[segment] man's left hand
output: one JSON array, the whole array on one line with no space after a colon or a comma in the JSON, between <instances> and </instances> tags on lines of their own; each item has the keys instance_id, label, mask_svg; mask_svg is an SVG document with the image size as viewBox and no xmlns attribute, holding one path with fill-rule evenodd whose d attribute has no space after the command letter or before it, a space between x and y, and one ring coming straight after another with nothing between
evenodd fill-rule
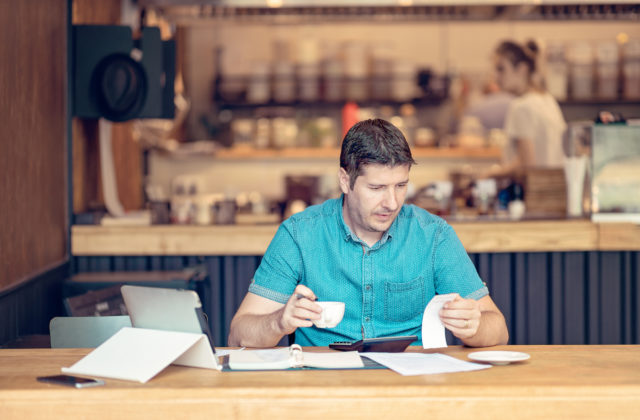
<instances>
[{"instance_id":1,"label":"man's left hand","mask_svg":"<svg viewBox=\"0 0 640 420\"><path fill-rule=\"evenodd\" d=\"M465 299L457 295L454 299L444 304L439 314L444 326L453 333L453 335L461 339L465 339L473 337L477 332L480 326L481 314L480 306L479 302L473 299Z\"/></svg>"}]
</instances>

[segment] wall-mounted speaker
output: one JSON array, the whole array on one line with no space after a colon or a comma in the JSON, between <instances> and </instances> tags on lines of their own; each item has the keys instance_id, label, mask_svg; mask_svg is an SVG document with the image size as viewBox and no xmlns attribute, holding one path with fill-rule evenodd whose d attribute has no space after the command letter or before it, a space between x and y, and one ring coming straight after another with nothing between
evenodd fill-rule
<instances>
[{"instance_id":1,"label":"wall-mounted speaker","mask_svg":"<svg viewBox=\"0 0 640 420\"><path fill-rule=\"evenodd\" d=\"M159 29L154 27L143 28L139 39L133 40L131 28L127 26L97 25L74 25L73 30L73 67L72 72L74 116L86 118L99 118L103 117L112 121L124 121L136 118L174 118L175 41L161 41Z\"/></svg>"}]
</instances>

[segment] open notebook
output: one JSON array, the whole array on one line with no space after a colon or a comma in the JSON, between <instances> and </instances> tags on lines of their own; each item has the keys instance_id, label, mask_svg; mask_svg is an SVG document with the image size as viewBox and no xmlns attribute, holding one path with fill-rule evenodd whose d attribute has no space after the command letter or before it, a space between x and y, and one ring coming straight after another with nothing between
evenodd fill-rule
<instances>
[{"instance_id":1,"label":"open notebook","mask_svg":"<svg viewBox=\"0 0 640 420\"><path fill-rule=\"evenodd\" d=\"M251 350L231 351L228 357L228 368L232 370L280 370L294 368L346 369L356 369L365 367L357 351L345 352L304 352L299 345L295 344L289 347L273 349Z\"/></svg>"}]
</instances>

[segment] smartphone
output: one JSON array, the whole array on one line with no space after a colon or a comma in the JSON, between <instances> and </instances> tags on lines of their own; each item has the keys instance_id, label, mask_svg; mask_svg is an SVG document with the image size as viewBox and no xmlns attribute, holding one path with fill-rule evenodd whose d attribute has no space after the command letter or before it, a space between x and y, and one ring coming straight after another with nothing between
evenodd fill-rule
<instances>
[{"instance_id":1,"label":"smartphone","mask_svg":"<svg viewBox=\"0 0 640 420\"><path fill-rule=\"evenodd\" d=\"M413 342L417 340L417 336L396 336L392 337L385 337L364 339L352 342L339 342L331 343L329 347L336 350L347 351L372 352L402 352Z\"/></svg>"},{"instance_id":2,"label":"smartphone","mask_svg":"<svg viewBox=\"0 0 640 420\"><path fill-rule=\"evenodd\" d=\"M77 388L81 388L97 386L103 385L106 383L104 381L97 379L85 378L67 375L54 375L52 376L45 376L37 377L37 381L43 382L69 386Z\"/></svg>"}]
</instances>

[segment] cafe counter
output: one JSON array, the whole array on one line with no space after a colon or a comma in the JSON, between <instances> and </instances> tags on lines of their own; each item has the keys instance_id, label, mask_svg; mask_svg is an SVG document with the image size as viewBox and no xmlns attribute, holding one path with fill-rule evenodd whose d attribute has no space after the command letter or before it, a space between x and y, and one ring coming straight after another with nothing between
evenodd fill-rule
<instances>
[{"instance_id":1,"label":"cafe counter","mask_svg":"<svg viewBox=\"0 0 640 420\"><path fill-rule=\"evenodd\" d=\"M135 227L112 227L77 225L72 227L71 242L73 256L160 255L263 255L278 226L274 225L228 225L197 226L189 225L166 225ZM484 222L450 222L469 253L532 252L590 251L640 250L640 225L626 224L596 224L584 219L576 220L490 221Z\"/></svg>"},{"instance_id":2,"label":"cafe counter","mask_svg":"<svg viewBox=\"0 0 640 420\"><path fill-rule=\"evenodd\" d=\"M477 221L451 221L480 276L487 285L493 299L506 317L512 344L631 344L640 341L640 297L637 286L640 275L640 225L624 224L596 224L586 219L569 220ZM77 274L108 275L115 272L146 272L150 274L196 267L206 269L207 279L201 296L217 343L226 343L230 321L246 293L250 282L277 228L276 224L266 225L162 226L128 227L72 226L73 272Z\"/></svg>"}]
</instances>

